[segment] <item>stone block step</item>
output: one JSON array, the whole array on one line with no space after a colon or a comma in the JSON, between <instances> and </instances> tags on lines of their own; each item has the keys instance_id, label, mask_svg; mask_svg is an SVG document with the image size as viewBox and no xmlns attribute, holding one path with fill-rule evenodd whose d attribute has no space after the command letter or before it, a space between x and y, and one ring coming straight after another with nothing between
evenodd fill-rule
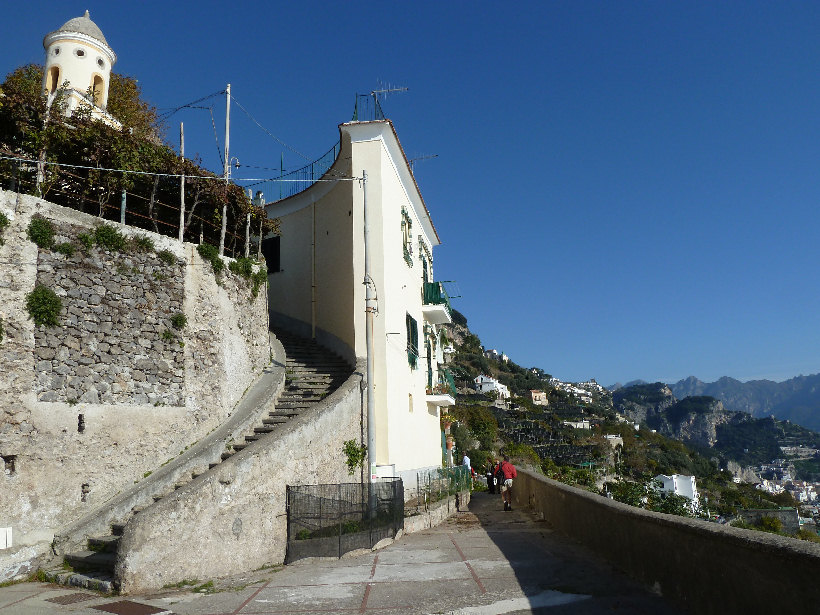
<instances>
[{"instance_id":1,"label":"stone block step","mask_svg":"<svg viewBox=\"0 0 820 615\"><path fill-rule=\"evenodd\" d=\"M287 416L269 416L271 417L262 420L263 425L278 425L283 424L289 422L290 418Z\"/></svg>"},{"instance_id":2,"label":"stone block step","mask_svg":"<svg viewBox=\"0 0 820 615\"><path fill-rule=\"evenodd\" d=\"M226 451L221 454L221 460L223 461L231 457L234 453L230 451ZM233 446L235 452L237 446Z\"/></svg>"},{"instance_id":3,"label":"stone block step","mask_svg":"<svg viewBox=\"0 0 820 615\"><path fill-rule=\"evenodd\" d=\"M266 423L265 424L263 420L263 425L259 427L254 427L254 434L267 434L273 432L276 428L279 423L275 424L271 423Z\"/></svg>"},{"instance_id":4,"label":"stone block step","mask_svg":"<svg viewBox=\"0 0 820 615\"><path fill-rule=\"evenodd\" d=\"M47 581L55 584L82 588L106 594L113 594L116 590L116 585L112 576L101 573L96 574L92 573L84 574L76 572L71 572L61 569L43 571Z\"/></svg>"},{"instance_id":5,"label":"stone block step","mask_svg":"<svg viewBox=\"0 0 820 615\"><path fill-rule=\"evenodd\" d=\"M120 539L120 535L113 535L93 537L88 538L88 546L90 551L97 552L104 552L111 553L116 552Z\"/></svg>"},{"instance_id":6,"label":"stone block step","mask_svg":"<svg viewBox=\"0 0 820 615\"><path fill-rule=\"evenodd\" d=\"M211 469L221 464L218 462L213 462L215 463L210 463L208 469Z\"/></svg>"},{"instance_id":7,"label":"stone block step","mask_svg":"<svg viewBox=\"0 0 820 615\"><path fill-rule=\"evenodd\" d=\"M134 506L131 510L132 514L137 514L148 508L148 505L137 505L139 506Z\"/></svg>"},{"instance_id":8,"label":"stone block step","mask_svg":"<svg viewBox=\"0 0 820 615\"><path fill-rule=\"evenodd\" d=\"M116 554L108 552L82 551L74 553L67 554L63 557L69 565L81 572L89 570L113 571L116 559Z\"/></svg>"},{"instance_id":9,"label":"stone block step","mask_svg":"<svg viewBox=\"0 0 820 615\"><path fill-rule=\"evenodd\" d=\"M293 410L284 409L286 410L278 410L269 412L269 418L274 419L285 419L289 420L301 414L303 412L299 409ZM269 419L263 419L263 424L264 421Z\"/></svg>"},{"instance_id":10,"label":"stone block step","mask_svg":"<svg viewBox=\"0 0 820 615\"><path fill-rule=\"evenodd\" d=\"M248 442L239 442L234 444L233 443L233 447L236 452L237 452L242 450L248 446Z\"/></svg>"}]
</instances>

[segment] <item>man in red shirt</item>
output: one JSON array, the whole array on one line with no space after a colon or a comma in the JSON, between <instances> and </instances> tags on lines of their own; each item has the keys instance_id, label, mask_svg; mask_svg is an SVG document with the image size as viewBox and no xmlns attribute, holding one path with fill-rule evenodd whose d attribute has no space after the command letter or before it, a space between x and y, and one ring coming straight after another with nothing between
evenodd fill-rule
<instances>
[{"instance_id":1,"label":"man in red shirt","mask_svg":"<svg viewBox=\"0 0 820 615\"><path fill-rule=\"evenodd\" d=\"M514 478L517 478L517 472L515 466L509 462L509 457L505 455L500 465L500 471L503 476L501 484L501 493L505 511L511 511L511 490Z\"/></svg>"}]
</instances>

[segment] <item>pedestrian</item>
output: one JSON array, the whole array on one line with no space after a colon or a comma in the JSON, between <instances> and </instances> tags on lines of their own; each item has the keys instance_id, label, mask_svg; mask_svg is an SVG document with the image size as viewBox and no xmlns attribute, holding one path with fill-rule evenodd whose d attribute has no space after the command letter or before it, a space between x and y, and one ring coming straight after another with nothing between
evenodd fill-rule
<instances>
[{"instance_id":1,"label":"pedestrian","mask_svg":"<svg viewBox=\"0 0 820 615\"><path fill-rule=\"evenodd\" d=\"M515 466L509 462L509 457L505 454L499 468L499 474L503 477L502 480L500 489L505 511L511 511L511 490L513 482L513 479L517 478L517 472Z\"/></svg>"},{"instance_id":2,"label":"pedestrian","mask_svg":"<svg viewBox=\"0 0 820 615\"><path fill-rule=\"evenodd\" d=\"M466 452L463 454L462 465L463 465L469 468L471 467L471 461L469 457Z\"/></svg>"},{"instance_id":3,"label":"pedestrian","mask_svg":"<svg viewBox=\"0 0 820 615\"><path fill-rule=\"evenodd\" d=\"M495 465L491 457L487 457L487 463L486 476L488 491L491 495L495 493Z\"/></svg>"}]
</instances>

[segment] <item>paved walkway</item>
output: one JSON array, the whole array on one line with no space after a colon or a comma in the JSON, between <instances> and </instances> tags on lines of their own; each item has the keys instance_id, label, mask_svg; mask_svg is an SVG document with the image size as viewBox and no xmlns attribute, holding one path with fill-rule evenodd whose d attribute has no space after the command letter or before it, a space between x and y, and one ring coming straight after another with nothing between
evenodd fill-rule
<instances>
[{"instance_id":1,"label":"paved walkway","mask_svg":"<svg viewBox=\"0 0 820 615\"><path fill-rule=\"evenodd\" d=\"M282 568L264 570L245 576L219 580L196 593L190 587L166 590L149 596L103 597L86 591L40 583L26 583L0 588L0 615L44 615L53 613L143 615L156 615L163 612L184 615L326 614L330 613L487 615L507 613L584 614L675 614L681 611L619 574L586 551L550 531L545 524L523 511L503 512L499 496L480 493L474 495L468 512L458 513L437 528L402 537L386 549L331 561L304 561Z\"/></svg>"}]
</instances>

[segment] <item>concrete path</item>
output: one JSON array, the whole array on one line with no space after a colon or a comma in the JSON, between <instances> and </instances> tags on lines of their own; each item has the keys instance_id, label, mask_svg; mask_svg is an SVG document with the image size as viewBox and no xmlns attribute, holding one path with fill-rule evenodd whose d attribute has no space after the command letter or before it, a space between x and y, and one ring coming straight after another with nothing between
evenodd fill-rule
<instances>
[{"instance_id":1,"label":"concrete path","mask_svg":"<svg viewBox=\"0 0 820 615\"><path fill-rule=\"evenodd\" d=\"M0 615L44 615L54 613L142 615L169 613L180 615L205 615L320 614L335 613L493 615L505 613L586 614L675 614L681 611L619 574L587 552L550 531L546 524L521 511L503 512L499 496L474 493L469 512L458 513L437 528L402 537L386 549L330 561L307 561L217 581L194 592L191 587L170 589L150 596L104 597L80 590L39 583L26 583L0 588Z\"/></svg>"}]
</instances>

